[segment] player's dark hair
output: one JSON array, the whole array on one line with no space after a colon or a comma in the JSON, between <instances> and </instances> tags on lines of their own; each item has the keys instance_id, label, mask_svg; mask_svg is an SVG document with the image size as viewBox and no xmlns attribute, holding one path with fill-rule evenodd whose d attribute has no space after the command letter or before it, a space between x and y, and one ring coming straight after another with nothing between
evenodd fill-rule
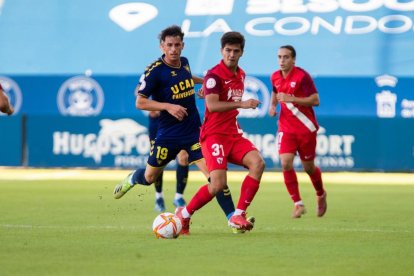
<instances>
[{"instance_id":1,"label":"player's dark hair","mask_svg":"<svg viewBox=\"0 0 414 276\"><path fill-rule=\"evenodd\" d=\"M281 46L280 49L286 49L290 50L291 54L292 57L295 58L296 58L296 52L294 47L290 45L283 45L285 46Z\"/></svg>"},{"instance_id":2,"label":"player's dark hair","mask_svg":"<svg viewBox=\"0 0 414 276\"><path fill-rule=\"evenodd\" d=\"M221 39L221 48L224 48L226 44L235 45L233 44L238 44L240 45L242 50L244 50L245 43L245 39L243 35L241 33L232 31L233 32L230 32L224 33Z\"/></svg>"},{"instance_id":3,"label":"player's dark hair","mask_svg":"<svg viewBox=\"0 0 414 276\"><path fill-rule=\"evenodd\" d=\"M159 37L160 43L166 40L164 39L168 36L179 36L183 42L184 34L182 31L181 27L180 27L176 25L172 25L161 31L160 35L159 33Z\"/></svg>"}]
</instances>

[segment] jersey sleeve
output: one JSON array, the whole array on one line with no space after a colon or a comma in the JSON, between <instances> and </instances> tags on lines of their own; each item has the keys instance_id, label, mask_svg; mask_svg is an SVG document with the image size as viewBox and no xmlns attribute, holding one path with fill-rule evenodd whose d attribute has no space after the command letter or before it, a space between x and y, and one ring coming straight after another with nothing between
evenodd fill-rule
<instances>
[{"instance_id":1,"label":"jersey sleeve","mask_svg":"<svg viewBox=\"0 0 414 276\"><path fill-rule=\"evenodd\" d=\"M215 74L207 73L207 74L204 78L204 85L203 90L205 95L214 94L220 94L220 93L222 89L221 79L216 75Z\"/></svg>"},{"instance_id":2,"label":"jersey sleeve","mask_svg":"<svg viewBox=\"0 0 414 276\"><path fill-rule=\"evenodd\" d=\"M305 74L302 81L302 88L306 95L309 96L313 94L318 93L318 92L313 81L311 77L308 73L305 73Z\"/></svg>"},{"instance_id":3,"label":"jersey sleeve","mask_svg":"<svg viewBox=\"0 0 414 276\"><path fill-rule=\"evenodd\" d=\"M275 87L276 72L275 72L271 75L270 79L272 87L272 92L277 94L278 92L276 86Z\"/></svg>"},{"instance_id":4,"label":"jersey sleeve","mask_svg":"<svg viewBox=\"0 0 414 276\"><path fill-rule=\"evenodd\" d=\"M141 95L147 98L149 98L157 87L157 82L158 84L157 78L158 74L157 73L157 68L155 68L148 70L148 69L141 75L137 89L136 93L137 95Z\"/></svg>"}]
</instances>

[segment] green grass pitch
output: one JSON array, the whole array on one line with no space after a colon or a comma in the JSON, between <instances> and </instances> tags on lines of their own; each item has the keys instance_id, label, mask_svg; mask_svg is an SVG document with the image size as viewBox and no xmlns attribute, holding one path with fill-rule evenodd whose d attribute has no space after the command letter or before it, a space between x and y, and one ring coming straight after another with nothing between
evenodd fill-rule
<instances>
[{"instance_id":1,"label":"green grass pitch","mask_svg":"<svg viewBox=\"0 0 414 276\"><path fill-rule=\"evenodd\" d=\"M175 240L157 240L151 231L152 222L157 214L154 210L154 187L137 186L120 200L112 199L112 191L118 177L93 179L73 179L66 177L46 180L42 178L22 179L17 171L14 179L0 178L0 275L231 275L414 275L414 183L412 175L399 175L399 181L384 181L380 174L378 181L372 179L369 174L352 174L352 178L339 176L325 180L325 185L328 192L328 212L324 218L316 218L314 190L306 177L301 176L300 187L308 212L302 219L291 219L292 204L281 179L280 173L273 179L271 175L264 178L258 193L248 212L256 217L256 227L249 233L236 235L228 228L223 214L215 200L193 216L190 236L182 236ZM172 199L175 191L174 174L168 174L164 182L167 211L173 212ZM191 173L185 196L187 201L203 182ZM236 202L239 194L241 174L236 177L230 177L229 185Z\"/></svg>"}]
</instances>

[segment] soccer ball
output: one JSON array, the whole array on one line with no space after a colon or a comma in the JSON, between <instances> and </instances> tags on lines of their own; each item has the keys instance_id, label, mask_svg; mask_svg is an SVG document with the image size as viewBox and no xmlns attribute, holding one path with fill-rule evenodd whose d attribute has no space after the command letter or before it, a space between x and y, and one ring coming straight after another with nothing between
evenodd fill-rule
<instances>
[{"instance_id":1,"label":"soccer ball","mask_svg":"<svg viewBox=\"0 0 414 276\"><path fill-rule=\"evenodd\" d=\"M157 238L171 239L176 238L178 237L181 231L182 227L181 220L175 215L171 213L165 212L167 213L162 213L158 215L155 219L153 223L153 231L155 234Z\"/></svg>"}]
</instances>

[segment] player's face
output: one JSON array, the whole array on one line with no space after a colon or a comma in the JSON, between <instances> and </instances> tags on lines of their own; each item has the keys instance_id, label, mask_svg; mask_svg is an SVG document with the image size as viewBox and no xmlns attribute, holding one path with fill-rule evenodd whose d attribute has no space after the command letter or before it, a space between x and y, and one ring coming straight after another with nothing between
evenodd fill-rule
<instances>
[{"instance_id":1,"label":"player's face","mask_svg":"<svg viewBox=\"0 0 414 276\"><path fill-rule=\"evenodd\" d=\"M278 52L278 60L281 72L290 72L293 67L295 64L295 58L292 57L292 54L290 50L285 48L281 48Z\"/></svg>"},{"instance_id":2,"label":"player's face","mask_svg":"<svg viewBox=\"0 0 414 276\"><path fill-rule=\"evenodd\" d=\"M180 59L181 53L184 47L184 43L179 36L167 36L163 42L162 40L160 47L162 51L165 55L165 58L164 58L166 62L172 65L177 65L177 67L180 63Z\"/></svg>"},{"instance_id":3,"label":"player's face","mask_svg":"<svg viewBox=\"0 0 414 276\"><path fill-rule=\"evenodd\" d=\"M234 71L237 69L239 58L243 55L243 51L241 48L240 44L226 44L221 50L222 55L224 64L231 70Z\"/></svg>"}]
</instances>

